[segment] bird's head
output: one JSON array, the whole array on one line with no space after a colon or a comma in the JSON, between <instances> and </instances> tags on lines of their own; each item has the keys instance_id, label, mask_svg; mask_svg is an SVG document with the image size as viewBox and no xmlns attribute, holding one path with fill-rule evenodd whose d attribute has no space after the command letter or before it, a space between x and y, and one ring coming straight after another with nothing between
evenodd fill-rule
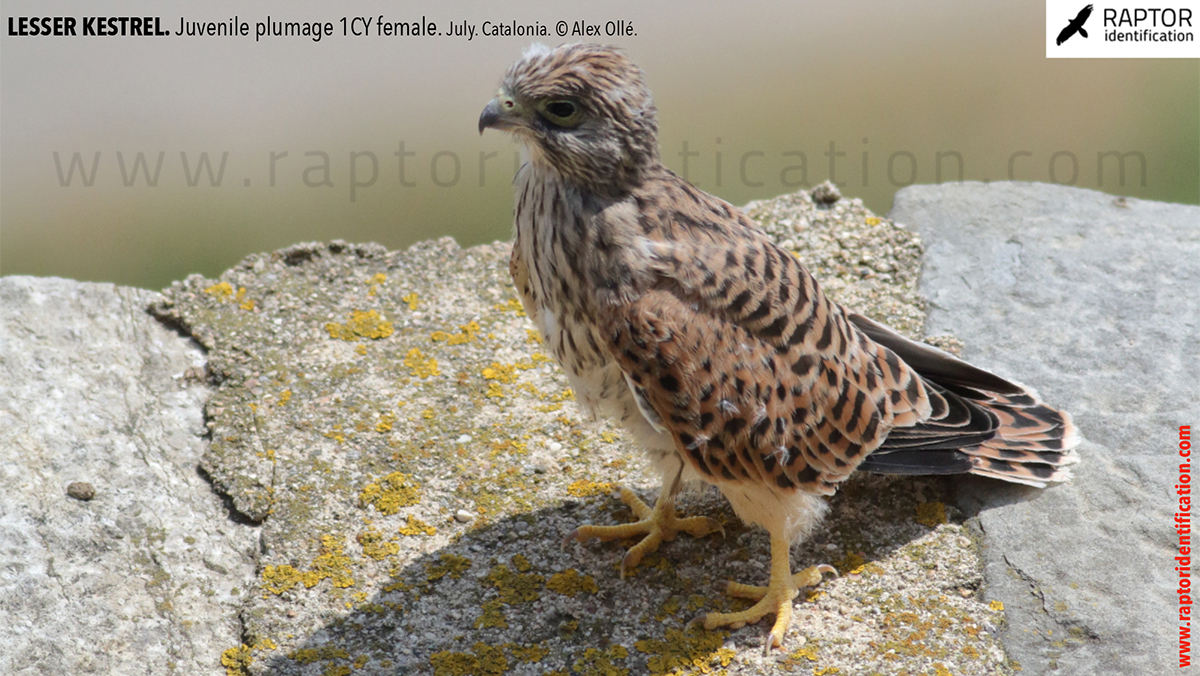
<instances>
[{"instance_id":1,"label":"bird's head","mask_svg":"<svg viewBox=\"0 0 1200 676\"><path fill-rule=\"evenodd\" d=\"M650 93L644 84L641 70L616 48L587 44L570 44L551 49L535 43L507 71L497 96L487 104L479 119L479 131L492 128L513 133L528 149L533 162L557 172L564 178L592 192L612 196L622 195L641 183L647 170L658 163L656 113Z\"/></svg>"}]
</instances>

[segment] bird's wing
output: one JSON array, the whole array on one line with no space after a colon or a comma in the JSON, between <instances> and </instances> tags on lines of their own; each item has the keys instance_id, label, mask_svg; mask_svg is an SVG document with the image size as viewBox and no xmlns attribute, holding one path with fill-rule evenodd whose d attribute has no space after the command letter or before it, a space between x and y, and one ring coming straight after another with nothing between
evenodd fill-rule
<instances>
[{"instance_id":1,"label":"bird's wing","mask_svg":"<svg viewBox=\"0 0 1200 676\"><path fill-rule=\"evenodd\" d=\"M1073 21L1060 31L1057 37L1056 42L1057 45L1061 45L1065 41L1073 35L1076 30L1076 24Z\"/></svg>"},{"instance_id":2,"label":"bird's wing","mask_svg":"<svg viewBox=\"0 0 1200 676\"><path fill-rule=\"evenodd\" d=\"M947 403L891 351L874 343L848 320L841 308L825 298L815 281L790 254L775 245L735 209L684 184L670 186L672 209L641 208L637 226L660 236L642 243L659 282L647 291L605 313L610 350L642 402L651 407L675 439L681 454L699 471L718 481L768 483L787 490L801 485L810 491L830 493L876 448L894 425L910 426L945 410Z\"/></svg>"}]
</instances>

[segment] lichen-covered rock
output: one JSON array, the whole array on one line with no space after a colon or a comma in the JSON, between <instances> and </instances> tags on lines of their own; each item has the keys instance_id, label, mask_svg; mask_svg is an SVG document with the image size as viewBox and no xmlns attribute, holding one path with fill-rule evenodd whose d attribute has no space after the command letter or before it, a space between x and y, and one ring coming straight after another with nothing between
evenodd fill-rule
<instances>
[{"instance_id":1,"label":"lichen-covered rock","mask_svg":"<svg viewBox=\"0 0 1200 676\"><path fill-rule=\"evenodd\" d=\"M966 536L943 481L861 477L838 496L826 528L796 550L796 565L833 562L846 576L823 585L801 609L784 653L762 658L759 626L723 633L686 628L699 612L740 607L723 593L724 579L766 580L767 535L745 528L713 490L687 495L681 507L724 521L727 537L668 542L629 578L619 579L620 543L561 546L562 537L582 521L617 522L631 515L611 494L615 484L631 485L649 499L657 486L639 451L610 423L581 420L562 372L547 357L511 286L507 242L464 250L445 238L394 253L373 245L309 244L249 258L216 280L193 277L174 285L153 311L206 345L215 392L206 406L212 438L202 466L239 511L262 525L259 571L242 613L247 651L228 655L234 669L256 674L357 673L497 674L586 673L767 673L804 667L849 672L948 669L957 674L996 673L1005 662L992 633L1002 615L979 595L980 565L973 538ZM765 229L812 267L833 296L911 335L919 335L924 307L916 291L921 249L916 235L868 212L857 199L818 204L805 192L748 206Z\"/></svg>"}]
</instances>

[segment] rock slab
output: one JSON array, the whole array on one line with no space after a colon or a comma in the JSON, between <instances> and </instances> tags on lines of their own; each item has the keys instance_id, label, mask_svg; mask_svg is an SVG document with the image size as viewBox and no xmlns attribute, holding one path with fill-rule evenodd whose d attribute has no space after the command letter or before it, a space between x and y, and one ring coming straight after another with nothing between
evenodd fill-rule
<instances>
[{"instance_id":1,"label":"rock slab","mask_svg":"<svg viewBox=\"0 0 1200 676\"><path fill-rule=\"evenodd\" d=\"M1178 428L1200 422L1200 207L1139 201L1086 190L1042 184L966 183L911 187L898 193L890 217L919 231L927 248L921 291L930 300L927 334L952 333L965 343L964 359L1036 387L1047 401L1071 411L1085 439L1073 483L1041 492L971 480L959 487L959 505L977 516L985 537L985 574L988 596L1004 601L1008 623L1003 644L1025 674L1164 674L1178 668L1174 514Z\"/></svg>"},{"instance_id":2,"label":"rock slab","mask_svg":"<svg viewBox=\"0 0 1200 676\"><path fill-rule=\"evenodd\" d=\"M61 279L0 277L0 619L0 674L182 674L217 673L223 651L241 644L238 610L246 582L252 578L257 529L231 521L228 511L196 469L204 447L203 405L210 388L183 375L189 369L205 366L202 350L149 316L144 308L158 293Z\"/></svg>"}]
</instances>

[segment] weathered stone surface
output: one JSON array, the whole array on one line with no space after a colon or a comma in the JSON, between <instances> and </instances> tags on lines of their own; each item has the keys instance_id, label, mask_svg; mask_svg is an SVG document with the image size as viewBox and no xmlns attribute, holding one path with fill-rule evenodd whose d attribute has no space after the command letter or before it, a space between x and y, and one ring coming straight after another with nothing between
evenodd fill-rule
<instances>
[{"instance_id":1,"label":"weathered stone surface","mask_svg":"<svg viewBox=\"0 0 1200 676\"><path fill-rule=\"evenodd\" d=\"M202 408L210 388L184 375L189 368L203 368L204 356L195 344L166 328L144 311L156 293L108 285L23 277L0 278L0 619L0 674L216 674L222 652L241 641L237 612L253 576L256 529L231 521L223 504L196 470L204 446Z\"/></svg>"},{"instance_id":2,"label":"weathered stone surface","mask_svg":"<svg viewBox=\"0 0 1200 676\"><path fill-rule=\"evenodd\" d=\"M951 332L962 340L966 359L1037 387L1045 399L1071 411L1085 438L1074 483L1041 492L974 480L960 486L960 506L977 516L985 537L987 594L1006 603L1005 646L1024 674L1166 674L1178 668L1174 558L1178 426L1200 423L1200 207L1148 202L1048 184L966 184L911 187L898 193L891 217L918 230L928 248L921 289L931 302L927 332Z\"/></svg>"},{"instance_id":3,"label":"weathered stone surface","mask_svg":"<svg viewBox=\"0 0 1200 676\"><path fill-rule=\"evenodd\" d=\"M1007 674L1017 660L1025 673L1155 673L1170 650L1170 456L1172 425L1196 420L1196 361L1183 357L1196 340L1196 208L1145 203L1044 186L963 185L909 189L898 200L896 213L933 241L922 287L935 303L927 330L959 334L968 357L1039 388L1048 400L1071 409L1088 439L1075 484L1038 493L986 482L860 476L835 496L826 526L793 552L794 566L831 562L845 574L799 602L786 652L761 656L762 626L721 633L683 629L701 611L737 607L722 594L722 580L766 581L767 539L742 525L713 491L687 495L681 509L722 519L726 538L679 537L622 580L617 567L627 542L561 545L561 537L581 521L614 523L631 515L609 492L619 482L652 499L655 483L638 451L613 427L580 419L559 369L545 361L506 276L507 243L462 250L446 239L391 253L373 245L311 244L251 257L216 281L193 277L158 294L62 280L0 278L0 609L0 673L454 674L723 673L899 673ZM835 297L915 336L924 322L925 304L916 293L921 246L913 234L845 199L822 205L801 193L749 206L768 232L799 255ZM167 324L203 343L208 353L143 314L146 304ZM216 499L197 467L228 500Z\"/></svg>"},{"instance_id":4,"label":"weathered stone surface","mask_svg":"<svg viewBox=\"0 0 1200 676\"><path fill-rule=\"evenodd\" d=\"M629 510L610 496L612 485L626 483L651 500L657 484L640 453L611 425L581 420L561 371L546 358L507 278L508 243L463 250L447 239L393 253L372 245L312 244L250 258L215 281L194 277L172 287L154 311L205 343L218 388L207 404L213 438L203 465L240 510L264 520L259 573L244 609L245 671L255 674L303 674L354 667L356 673L666 673L677 666L743 675L838 667L845 673L950 670L958 674L997 673L1006 667L992 632L1002 615L979 596L981 561L956 512L944 510L948 482L860 476L836 498L826 528L796 550L795 565L833 562L846 574L802 606L785 652L762 657L760 625L728 633L684 629L702 611L740 607L723 594L724 579L766 582L767 537L740 524L719 495L707 491L684 499L683 509L712 515L726 523L726 539L681 537L647 559L632 578L620 580L618 563L629 543L561 544L562 537L582 521L613 523L630 518ZM804 193L752 205L749 210L768 232L811 264L833 294L910 333L920 330L924 308L915 291L921 247L915 237L848 199L818 206Z\"/></svg>"}]
</instances>

